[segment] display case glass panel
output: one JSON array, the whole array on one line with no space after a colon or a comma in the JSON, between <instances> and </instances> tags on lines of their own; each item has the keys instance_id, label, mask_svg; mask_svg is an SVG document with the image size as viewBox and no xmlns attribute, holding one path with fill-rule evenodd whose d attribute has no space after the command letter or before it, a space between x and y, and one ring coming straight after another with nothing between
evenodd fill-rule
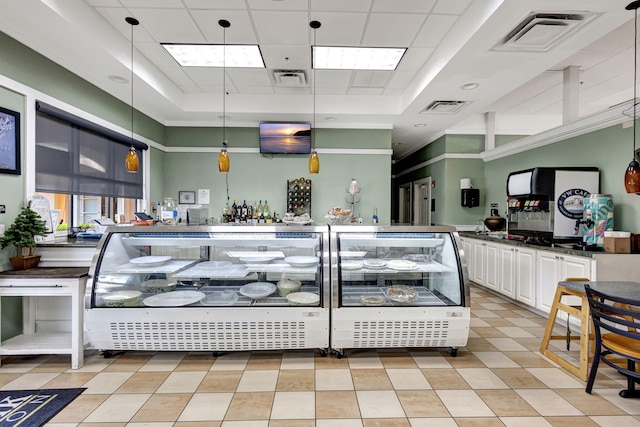
<instances>
[{"instance_id":1,"label":"display case glass panel","mask_svg":"<svg viewBox=\"0 0 640 427\"><path fill-rule=\"evenodd\" d=\"M155 226L151 227L111 227L100 243L92 267L92 287L91 308L116 307L231 307L324 306L323 283L326 279L323 266L324 251L328 252L328 239L325 227L308 227L308 232L298 227L268 226L261 227L221 226L203 227Z\"/></svg>"},{"instance_id":2,"label":"display case glass panel","mask_svg":"<svg viewBox=\"0 0 640 427\"><path fill-rule=\"evenodd\" d=\"M338 268L337 272L338 292L334 296L339 307L361 307L380 306L387 307L404 306L425 307L468 306L463 273L459 258L459 252L454 241L454 234L449 232L422 232L418 231L406 232L391 231L389 226L380 230L337 232Z\"/></svg>"}]
</instances>

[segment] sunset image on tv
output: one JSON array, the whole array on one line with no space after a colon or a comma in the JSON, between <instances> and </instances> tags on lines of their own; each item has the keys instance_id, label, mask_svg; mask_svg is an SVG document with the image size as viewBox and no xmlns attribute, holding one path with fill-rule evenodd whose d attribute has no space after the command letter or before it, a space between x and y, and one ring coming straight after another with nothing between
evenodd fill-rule
<instances>
[{"instance_id":1,"label":"sunset image on tv","mask_svg":"<svg viewBox=\"0 0 640 427\"><path fill-rule=\"evenodd\" d=\"M311 126L307 123L294 124L288 123L260 123L260 152L278 154L278 153L299 154L306 154L310 153L311 145Z\"/></svg>"}]
</instances>

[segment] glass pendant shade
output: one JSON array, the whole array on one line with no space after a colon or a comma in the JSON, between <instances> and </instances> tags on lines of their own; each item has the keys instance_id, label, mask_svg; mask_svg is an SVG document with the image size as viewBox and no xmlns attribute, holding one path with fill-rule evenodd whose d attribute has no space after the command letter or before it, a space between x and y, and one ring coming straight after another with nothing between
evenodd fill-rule
<instances>
[{"instance_id":1,"label":"glass pendant shade","mask_svg":"<svg viewBox=\"0 0 640 427\"><path fill-rule=\"evenodd\" d=\"M126 156L125 163L126 168L127 172L132 173L136 173L138 172L139 164L139 160L137 152L133 146L129 149L129 150Z\"/></svg>"},{"instance_id":2,"label":"glass pendant shade","mask_svg":"<svg viewBox=\"0 0 640 427\"><path fill-rule=\"evenodd\" d=\"M625 177L624 181L626 192L631 194L635 193L636 194L640 193L640 164L635 160L631 161L625 173Z\"/></svg>"},{"instance_id":3,"label":"glass pendant shade","mask_svg":"<svg viewBox=\"0 0 640 427\"><path fill-rule=\"evenodd\" d=\"M228 153L226 148L224 147L220 150L220 154L218 160L218 164L219 172L221 172L225 173L229 172L230 166L230 161Z\"/></svg>"},{"instance_id":4,"label":"glass pendant shade","mask_svg":"<svg viewBox=\"0 0 640 427\"><path fill-rule=\"evenodd\" d=\"M316 150L313 150L309 158L309 163L308 167L309 169L309 173L314 174L315 174L319 173L320 165L319 158Z\"/></svg>"}]
</instances>

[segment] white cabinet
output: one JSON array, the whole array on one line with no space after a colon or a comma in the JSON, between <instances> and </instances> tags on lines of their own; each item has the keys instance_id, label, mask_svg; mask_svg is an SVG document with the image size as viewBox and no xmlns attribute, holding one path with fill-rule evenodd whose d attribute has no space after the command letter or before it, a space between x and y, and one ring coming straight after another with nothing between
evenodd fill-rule
<instances>
[{"instance_id":1,"label":"white cabinet","mask_svg":"<svg viewBox=\"0 0 640 427\"><path fill-rule=\"evenodd\" d=\"M499 267L500 263L499 250L500 245L496 243L487 242L485 246L485 286L493 290L498 291L499 289Z\"/></svg>"},{"instance_id":2,"label":"white cabinet","mask_svg":"<svg viewBox=\"0 0 640 427\"><path fill-rule=\"evenodd\" d=\"M485 285L486 277L486 255L485 257L487 243L483 241L479 240L473 240L472 247L473 266L470 272L470 280L481 285Z\"/></svg>"},{"instance_id":3,"label":"white cabinet","mask_svg":"<svg viewBox=\"0 0 640 427\"><path fill-rule=\"evenodd\" d=\"M548 313L550 310L556 290L557 283L571 277L592 279L591 268L593 258L565 255L552 252L539 250L536 257L537 267L536 275L537 299L536 308Z\"/></svg>"},{"instance_id":4,"label":"white cabinet","mask_svg":"<svg viewBox=\"0 0 640 427\"><path fill-rule=\"evenodd\" d=\"M536 283L535 279L536 269L536 251L533 249L518 247L515 250L515 263L516 267L515 269L516 285L515 290L516 292L515 299L531 306L535 306L536 302Z\"/></svg>"},{"instance_id":5,"label":"white cabinet","mask_svg":"<svg viewBox=\"0 0 640 427\"><path fill-rule=\"evenodd\" d=\"M468 239L464 239L460 238L461 244L464 254L467 267L467 274L470 276L473 269L473 250L472 252L473 247L472 240Z\"/></svg>"},{"instance_id":6,"label":"white cabinet","mask_svg":"<svg viewBox=\"0 0 640 427\"><path fill-rule=\"evenodd\" d=\"M515 246L500 244L499 247L499 262L500 266L499 275L499 292L508 297L515 299L516 291L516 270L517 268Z\"/></svg>"}]
</instances>

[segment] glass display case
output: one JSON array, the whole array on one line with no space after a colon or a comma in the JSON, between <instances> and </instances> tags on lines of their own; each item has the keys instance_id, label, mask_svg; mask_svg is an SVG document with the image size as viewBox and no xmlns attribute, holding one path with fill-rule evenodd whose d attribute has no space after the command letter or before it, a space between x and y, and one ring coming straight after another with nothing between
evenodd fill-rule
<instances>
[{"instance_id":1,"label":"glass display case","mask_svg":"<svg viewBox=\"0 0 640 427\"><path fill-rule=\"evenodd\" d=\"M469 333L470 317L470 302L468 278L463 254L460 248L458 236L453 227L438 227L349 225L345 226L331 226L331 299L331 348L338 357L342 356L344 348L427 347L449 347L451 354L456 355L458 347L466 345Z\"/></svg>"},{"instance_id":2,"label":"glass display case","mask_svg":"<svg viewBox=\"0 0 640 427\"><path fill-rule=\"evenodd\" d=\"M152 350L225 351L315 348L326 354L329 343L329 235L327 226L258 225L254 226L237 226L229 224L216 226L111 226L99 242L90 270L90 281L85 318L86 331L92 346L107 352L125 350Z\"/></svg>"}]
</instances>

